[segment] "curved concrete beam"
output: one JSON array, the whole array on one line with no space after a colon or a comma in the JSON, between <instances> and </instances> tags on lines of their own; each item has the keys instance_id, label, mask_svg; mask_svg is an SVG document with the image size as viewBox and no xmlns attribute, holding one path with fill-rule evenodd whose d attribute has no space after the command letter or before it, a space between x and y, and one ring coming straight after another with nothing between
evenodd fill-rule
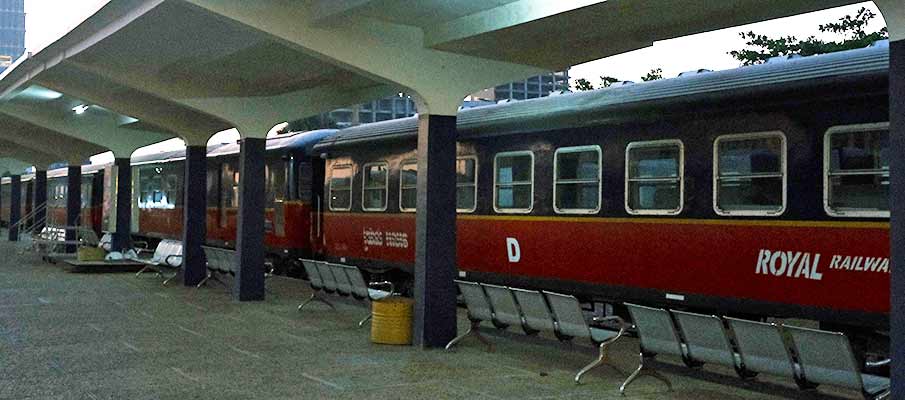
<instances>
[{"instance_id":1,"label":"curved concrete beam","mask_svg":"<svg viewBox=\"0 0 905 400\"><path fill-rule=\"evenodd\" d=\"M905 4L900 0L873 0L880 10L889 30L890 38L892 41L905 40Z\"/></svg>"},{"instance_id":2,"label":"curved concrete beam","mask_svg":"<svg viewBox=\"0 0 905 400\"><path fill-rule=\"evenodd\" d=\"M0 132L0 139L26 147L41 150L57 156L62 160L68 160L72 159L83 160L109 150L105 147L81 140L31 124L18 119L0 114L0 124L3 128Z\"/></svg>"},{"instance_id":3,"label":"curved concrete beam","mask_svg":"<svg viewBox=\"0 0 905 400\"><path fill-rule=\"evenodd\" d=\"M4 140L0 140L0 157L14 159L29 163L29 166L33 165L39 168L48 166L56 162L65 161L71 163L80 164L84 159L61 160L57 156L40 150L24 147Z\"/></svg>"},{"instance_id":4,"label":"curved concrete beam","mask_svg":"<svg viewBox=\"0 0 905 400\"><path fill-rule=\"evenodd\" d=\"M0 156L0 176L6 175L7 173L12 174L22 174L26 170L35 164L15 158L9 158ZM47 165L44 165L44 166L46 170ZM35 166L39 168L39 166Z\"/></svg>"}]
</instances>

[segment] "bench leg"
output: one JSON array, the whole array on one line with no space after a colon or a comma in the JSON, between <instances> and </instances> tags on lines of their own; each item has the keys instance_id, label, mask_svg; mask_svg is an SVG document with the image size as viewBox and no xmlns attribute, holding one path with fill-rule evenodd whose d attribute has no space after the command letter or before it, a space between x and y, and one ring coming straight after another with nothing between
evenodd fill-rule
<instances>
[{"instance_id":1,"label":"bench leg","mask_svg":"<svg viewBox=\"0 0 905 400\"><path fill-rule=\"evenodd\" d=\"M143 273L151 269L151 266L149 265L145 265L142 269L137 272L135 276L137 277L141 275Z\"/></svg>"},{"instance_id":2,"label":"bench leg","mask_svg":"<svg viewBox=\"0 0 905 400\"><path fill-rule=\"evenodd\" d=\"M481 334L479 330L479 326L481 321L477 320L471 320L469 328L462 334L458 336L453 339L446 345L445 350L450 351L459 342L465 338L470 335L474 335L477 339L488 347L488 352L493 352L493 348L492 344Z\"/></svg>"},{"instance_id":3,"label":"bench leg","mask_svg":"<svg viewBox=\"0 0 905 400\"><path fill-rule=\"evenodd\" d=\"M336 309L334 305L326 299L319 295L319 291L315 291L311 296L297 307L297 311L301 311L306 305L315 300L317 300L327 305L332 309Z\"/></svg>"},{"instance_id":4,"label":"bench leg","mask_svg":"<svg viewBox=\"0 0 905 400\"><path fill-rule=\"evenodd\" d=\"M612 341L602 342L598 347L599 349L599 354L597 359L586 366L577 373L574 379L576 384L581 384L581 380L582 376L591 370L601 365L605 364L609 366L623 375L625 375L625 372L614 365L606 362L608 358L608 348Z\"/></svg>"},{"instance_id":5,"label":"bench leg","mask_svg":"<svg viewBox=\"0 0 905 400\"><path fill-rule=\"evenodd\" d=\"M209 270L206 275L196 286L196 288L200 288L205 285L207 281L211 279L213 275L212 274Z\"/></svg>"},{"instance_id":6,"label":"bench leg","mask_svg":"<svg viewBox=\"0 0 905 400\"><path fill-rule=\"evenodd\" d=\"M173 274L173 275L166 279L162 282L162 285L166 286L168 283L179 276L179 272L177 270L177 272Z\"/></svg>"},{"instance_id":7,"label":"bench leg","mask_svg":"<svg viewBox=\"0 0 905 400\"><path fill-rule=\"evenodd\" d=\"M367 316L358 323L359 328L364 326L364 324L370 320L371 320L372 316L372 315L370 312Z\"/></svg>"},{"instance_id":8,"label":"bench leg","mask_svg":"<svg viewBox=\"0 0 905 400\"><path fill-rule=\"evenodd\" d=\"M649 366L645 365L645 357L643 351L640 354L640 362L638 367L626 380L620 387L620 394L624 395L626 387L642 375L647 375L655 378L665 383L669 391L672 391L672 385L668 378L667 378L655 370L651 369Z\"/></svg>"}]
</instances>

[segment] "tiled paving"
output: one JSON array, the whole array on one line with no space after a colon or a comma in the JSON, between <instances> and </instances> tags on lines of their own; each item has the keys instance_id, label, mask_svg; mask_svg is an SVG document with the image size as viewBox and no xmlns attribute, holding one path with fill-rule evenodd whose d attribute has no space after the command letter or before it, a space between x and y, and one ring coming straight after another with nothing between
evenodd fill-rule
<instances>
[{"instance_id":1,"label":"tiled paving","mask_svg":"<svg viewBox=\"0 0 905 400\"><path fill-rule=\"evenodd\" d=\"M586 383L577 387L571 380L575 372L592 359L595 350L584 346L568 346L544 339L521 340L517 335L493 335L496 351L488 354L474 339L468 339L454 352L370 344L368 329L356 326L366 309L358 305L339 303L336 312L315 302L299 313L295 306L310 292L303 281L280 278L269 279L268 299L264 302L240 303L231 300L224 287L216 283L198 290L175 285L164 287L150 274L137 278L132 274L70 274L31 255L18 256L13 245L0 239L0 399L363 399L619 399L618 387L626 375L608 367L596 369L585 377ZM779 381L768 385L743 383L728 371L710 367L690 375L677 365L669 375L676 389L669 393L659 381L644 377L632 386L626 399L771 399L803 397L791 384ZM611 355L620 369L630 371L636 364L637 341L629 338L616 345ZM460 330L467 326L464 313L460 313ZM806 396L819 399L823 392Z\"/></svg>"}]
</instances>

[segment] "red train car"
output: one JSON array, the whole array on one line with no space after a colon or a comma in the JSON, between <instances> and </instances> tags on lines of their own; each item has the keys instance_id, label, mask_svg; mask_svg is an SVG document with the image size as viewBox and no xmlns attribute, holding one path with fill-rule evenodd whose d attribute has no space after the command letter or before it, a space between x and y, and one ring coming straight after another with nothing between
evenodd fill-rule
<instances>
[{"instance_id":1,"label":"red train car","mask_svg":"<svg viewBox=\"0 0 905 400\"><path fill-rule=\"evenodd\" d=\"M888 324L889 301L888 142L888 50L882 46L723 71L692 74L676 78L465 110L458 114L458 137L457 190L457 260L462 278L529 288L564 291L594 302L631 302L755 317L790 317L811 319L881 341ZM414 263L417 119L411 118L349 128L315 146L326 158L325 257L381 270L409 271Z\"/></svg>"},{"instance_id":2,"label":"red train car","mask_svg":"<svg viewBox=\"0 0 905 400\"><path fill-rule=\"evenodd\" d=\"M311 256L319 243L317 221L321 186L311 182L323 182L323 161L310 156L311 147L323 137L333 134L333 129L287 134L268 139L266 155L266 175L265 246L268 257L279 273L297 275L303 270L297 259ZM181 238L183 213L184 151L180 150L133 158L133 235L150 239ZM207 169L207 243L229 248L235 245L237 224L239 171L239 144L233 143L210 146L208 150Z\"/></svg>"}]
</instances>

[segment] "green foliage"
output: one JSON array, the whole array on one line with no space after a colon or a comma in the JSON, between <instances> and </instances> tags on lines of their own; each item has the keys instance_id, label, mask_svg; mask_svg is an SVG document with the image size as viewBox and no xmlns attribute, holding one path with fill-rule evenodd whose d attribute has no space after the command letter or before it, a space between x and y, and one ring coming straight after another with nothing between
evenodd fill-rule
<instances>
[{"instance_id":1,"label":"green foliage","mask_svg":"<svg viewBox=\"0 0 905 400\"><path fill-rule=\"evenodd\" d=\"M793 36L774 38L752 32L741 32L740 36L746 40L746 46L753 47L739 50L735 50L728 53L744 65L750 65L763 63L773 57L791 55L795 54L805 56L829 53L865 47L876 41L888 38L888 31L886 27L874 32L867 33L867 27L869 23L877 15L865 8L860 8L855 16L847 15L835 22L819 25L819 32L843 35L842 40L825 42L813 36L800 40Z\"/></svg>"},{"instance_id":2,"label":"green foliage","mask_svg":"<svg viewBox=\"0 0 905 400\"><path fill-rule=\"evenodd\" d=\"M663 79L663 72L662 68L655 68L657 69L653 69L649 72L643 77L641 77L641 80L647 82L647 81L651 81Z\"/></svg>"},{"instance_id":3,"label":"green foliage","mask_svg":"<svg viewBox=\"0 0 905 400\"><path fill-rule=\"evenodd\" d=\"M609 87L613 84L620 81L619 79L613 77L607 76L600 76L601 82L601 87L604 88Z\"/></svg>"},{"instance_id":4,"label":"green foliage","mask_svg":"<svg viewBox=\"0 0 905 400\"><path fill-rule=\"evenodd\" d=\"M289 122L286 128L284 128L282 133L317 130L320 129L333 129L337 128L336 122L326 114L321 115L317 115Z\"/></svg>"},{"instance_id":5,"label":"green foliage","mask_svg":"<svg viewBox=\"0 0 905 400\"><path fill-rule=\"evenodd\" d=\"M593 90L595 89L593 85L587 80L583 78L579 78L575 80L574 90L579 91L588 91Z\"/></svg>"}]
</instances>

